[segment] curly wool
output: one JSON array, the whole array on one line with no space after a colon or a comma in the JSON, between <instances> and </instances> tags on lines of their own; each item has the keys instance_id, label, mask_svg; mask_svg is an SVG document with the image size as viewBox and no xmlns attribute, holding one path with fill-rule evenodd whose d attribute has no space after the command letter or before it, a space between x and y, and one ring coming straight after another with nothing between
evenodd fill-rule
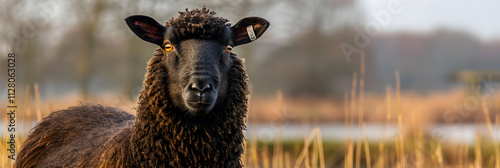
<instances>
[{"instance_id":1,"label":"curly wool","mask_svg":"<svg viewBox=\"0 0 500 168\"><path fill-rule=\"evenodd\" d=\"M215 16L216 12L208 10L205 6L201 10L197 9L190 10L189 12L187 8L185 12L179 12L180 14L176 19L172 18L167 22L167 26L172 26L174 29L174 33L179 40L183 40L192 38L209 39L213 39L219 37L223 32L226 27L230 27L229 20L224 18Z\"/></svg>"},{"instance_id":2,"label":"curly wool","mask_svg":"<svg viewBox=\"0 0 500 168\"><path fill-rule=\"evenodd\" d=\"M159 152L133 153L135 163L140 163L140 166L161 165L166 164L173 167L221 167L224 162L223 167L241 167L240 157L243 152L243 148L242 143L244 138L242 130L245 129L244 120L247 112L248 100L247 96L249 93L247 83L248 79L241 60L233 54L231 57L234 63L228 75L229 83L229 94L223 106L212 110L209 115L197 118L188 115L168 102L170 100L166 84L168 83L167 78L161 74L167 74L165 67L161 65L162 57L155 57L151 59L143 90L140 95L140 104L138 108L138 119L132 134L132 151L142 151L146 149L166 149L164 153ZM159 48L156 53L162 54ZM166 159L170 163L164 163ZM155 130L164 130L159 132Z\"/></svg>"},{"instance_id":3,"label":"curly wool","mask_svg":"<svg viewBox=\"0 0 500 168\"><path fill-rule=\"evenodd\" d=\"M240 158L243 152L243 145L246 113L248 108L248 78L243 65L243 61L233 54L229 57L233 63L227 75L228 83L227 95L221 106L215 106L207 116L191 116L170 102L170 95L167 69L164 64L165 54L158 48L148 64L147 70L137 109L137 118L119 109L90 104L82 105L55 112L35 126L22 146L14 167L140 167L242 167ZM176 20L172 22L173 26L186 26L186 30L177 32L185 38L193 36L210 38L220 32L222 27L227 20L214 17L214 13L204 8L200 10L194 10L190 12L181 12L181 16ZM200 28L208 28L207 30L200 32Z\"/></svg>"},{"instance_id":4,"label":"curly wool","mask_svg":"<svg viewBox=\"0 0 500 168\"><path fill-rule=\"evenodd\" d=\"M55 167L59 166L68 167L242 167L240 158L243 152L243 144L244 136L242 131L246 128L244 124L248 106L248 80L242 61L236 55L232 54L233 64L228 74L229 84L228 96L223 106L212 110L209 115L198 118L190 116L170 103L166 68L162 64L163 57L155 56L150 60L143 89L140 94L137 118L119 109L89 104L72 107L52 113L49 117L43 119L30 133L27 140L23 145L16 161L14 167ZM162 50L158 48L155 55L163 55Z\"/></svg>"}]
</instances>

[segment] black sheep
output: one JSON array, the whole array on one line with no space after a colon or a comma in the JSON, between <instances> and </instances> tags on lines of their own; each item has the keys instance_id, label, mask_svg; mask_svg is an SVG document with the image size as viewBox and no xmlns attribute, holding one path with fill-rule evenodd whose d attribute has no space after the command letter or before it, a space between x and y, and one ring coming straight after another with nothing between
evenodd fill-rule
<instances>
[{"instance_id":1,"label":"black sheep","mask_svg":"<svg viewBox=\"0 0 500 168\"><path fill-rule=\"evenodd\" d=\"M173 18L163 26L150 17L137 15L129 17L125 20L134 33L144 40L159 45L149 62L135 117L119 109L97 105L85 104L54 112L35 126L22 146L14 166L19 168L32 167L242 167L240 158L243 151L243 132L247 110L248 82L242 59L231 52L232 47L248 43L259 38L270 25L266 20L258 17L247 17L231 26L226 19L215 16L215 12L204 8L179 13L179 18Z\"/></svg>"}]
</instances>

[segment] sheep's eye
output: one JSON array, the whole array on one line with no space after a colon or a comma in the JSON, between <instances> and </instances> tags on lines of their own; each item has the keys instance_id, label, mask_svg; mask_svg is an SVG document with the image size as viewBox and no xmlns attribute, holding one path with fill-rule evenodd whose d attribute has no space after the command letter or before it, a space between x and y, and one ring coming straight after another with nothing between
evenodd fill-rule
<instances>
[{"instance_id":1,"label":"sheep's eye","mask_svg":"<svg viewBox=\"0 0 500 168\"><path fill-rule=\"evenodd\" d=\"M165 51L169 52L173 50L174 48L172 44L165 44L164 47Z\"/></svg>"},{"instance_id":2,"label":"sheep's eye","mask_svg":"<svg viewBox=\"0 0 500 168\"><path fill-rule=\"evenodd\" d=\"M230 45L228 45L225 50L226 53L230 53L232 50L232 46Z\"/></svg>"}]
</instances>

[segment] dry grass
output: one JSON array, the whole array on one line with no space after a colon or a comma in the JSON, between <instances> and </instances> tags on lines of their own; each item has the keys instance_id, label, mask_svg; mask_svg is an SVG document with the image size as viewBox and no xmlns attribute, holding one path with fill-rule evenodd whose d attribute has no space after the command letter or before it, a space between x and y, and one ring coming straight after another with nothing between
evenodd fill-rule
<instances>
[{"instance_id":1,"label":"dry grass","mask_svg":"<svg viewBox=\"0 0 500 168\"><path fill-rule=\"evenodd\" d=\"M346 93L343 101L321 100L309 98L298 98L292 99L284 97L280 92L274 97L252 97L249 121L256 125L262 122L267 122L276 117L285 118L290 122L298 121L303 122L344 122L347 130L345 141L332 146L332 142L324 142L319 127L315 127L309 135L305 135L304 141L296 140L292 144L281 138L281 131L277 132L277 136L272 143L262 142L257 136L253 136L245 144L246 149L242 161L246 167L270 167L274 168L307 167L315 168L334 167L343 167L347 168L360 167L378 168L385 167L414 167L418 168L431 167L491 167L500 168L500 149L497 144L493 130L499 129L500 123L500 95L495 95L488 99L481 101L479 112L471 112L465 121L472 121L486 124L489 133L488 137L476 136L476 141L474 145L464 144L447 144L437 141L433 141L425 132L426 126L437 122L444 123L443 114L455 104L463 102L466 95L460 91L427 95L419 95L412 93L402 93L398 81L394 90L388 86L385 95L365 94L364 89L363 70L360 74L354 73L351 93ZM20 98L23 103L19 109L17 121L39 120L43 117L48 115L50 111L80 104L81 97L73 96L55 101L50 99L40 100L38 86L34 84L32 93L30 87L25 87L25 96ZM370 142L362 130L358 139L354 139L351 130L356 124L361 128L368 122L374 122L385 123L388 131L389 125L397 124L403 131L395 137L388 137L386 133L383 140L378 142ZM135 114L135 101L117 98L113 96L101 96L97 98L90 98L87 102L119 107ZM0 167L11 167L12 161L6 158L8 154L6 150L0 150ZM16 138L17 149L25 137L27 130L21 130ZM2 139L1 148L6 149L7 133ZM278 123L279 131L282 123ZM493 115L495 122L491 119Z\"/></svg>"}]
</instances>

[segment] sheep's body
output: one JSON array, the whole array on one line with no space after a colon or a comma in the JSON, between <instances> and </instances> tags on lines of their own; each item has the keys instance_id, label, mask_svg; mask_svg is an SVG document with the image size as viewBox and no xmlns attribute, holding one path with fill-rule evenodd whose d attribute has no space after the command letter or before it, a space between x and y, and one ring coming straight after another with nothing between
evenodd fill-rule
<instances>
[{"instance_id":1,"label":"sheep's body","mask_svg":"<svg viewBox=\"0 0 500 168\"><path fill-rule=\"evenodd\" d=\"M101 152L105 143L109 141L116 133L123 129L131 126L135 117L119 109L94 105L82 105L66 109L54 112L39 123L30 134L30 137L23 145L24 150L19 153L18 160L23 160L23 163L16 162L17 167L76 167L81 166L84 160L87 160L92 157L97 153Z\"/></svg>"},{"instance_id":2,"label":"sheep's body","mask_svg":"<svg viewBox=\"0 0 500 168\"><path fill-rule=\"evenodd\" d=\"M238 63L233 66L231 76L233 80L230 85L231 90L225 106L214 113L226 113L211 116L207 116L208 121L183 120L170 111L178 110L173 107L168 107L168 99L157 99L163 95L167 95L166 78L157 78L166 71L160 65L161 57L153 57L150 61L143 91L141 92L138 110L138 118L134 121L135 117L119 109L94 105L82 105L55 112L40 122L30 134L28 139L24 144L16 162L16 167L115 167L119 165L122 167L242 167L239 158L243 151L243 139L244 119L247 109L247 77L243 69L242 61L233 54L232 58ZM162 120L152 121L163 117L167 117Z\"/></svg>"},{"instance_id":3,"label":"sheep's body","mask_svg":"<svg viewBox=\"0 0 500 168\"><path fill-rule=\"evenodd\" d=\"M18 154L14 167L20 168L31 167L242 167L240 157L243 152L244 129L248 103L248 81L242 60L234 54L223 49L227 45L237 45L251 42L250 35L246 34L248 27L254 27L257 33L252 35L258 38L267 28L268 22L261 18L253 17L243 19L230 29L225 19L214 17L214 13L204 8L183 13L173 24L185 23L191 26L185 29L178 27L176 31L166 31L172 29L161 25L152 19L144 16L133 16L126 22L132 30L144 40L160 45L161 39L169 37L165 42L169 44L171 39L179 47L179 51L166 50L158 48L149 62L135 117L119 109L97 105L82 105L55 112L45 118L33 128ZM185 89L178 89L186 85L178 83L176 76L183 79L197 77L178 75L186 73L210 74L201 78L193 78L202 82L211 82L209 87L196 93L190 85ZM207 26L214 29L212 34L206 35L210 31L205 31ZM184 66L186 71L178 72L178 66ZM185 64L174 64L181 59L193 59L183 60ZM182 94L189 94L189 98L178 98ZM216 99L205 99L208 94ZM219 75L212 81L212 74ZM185 107L196 103L191 109Z\"/></svg>"}]
</instances>

